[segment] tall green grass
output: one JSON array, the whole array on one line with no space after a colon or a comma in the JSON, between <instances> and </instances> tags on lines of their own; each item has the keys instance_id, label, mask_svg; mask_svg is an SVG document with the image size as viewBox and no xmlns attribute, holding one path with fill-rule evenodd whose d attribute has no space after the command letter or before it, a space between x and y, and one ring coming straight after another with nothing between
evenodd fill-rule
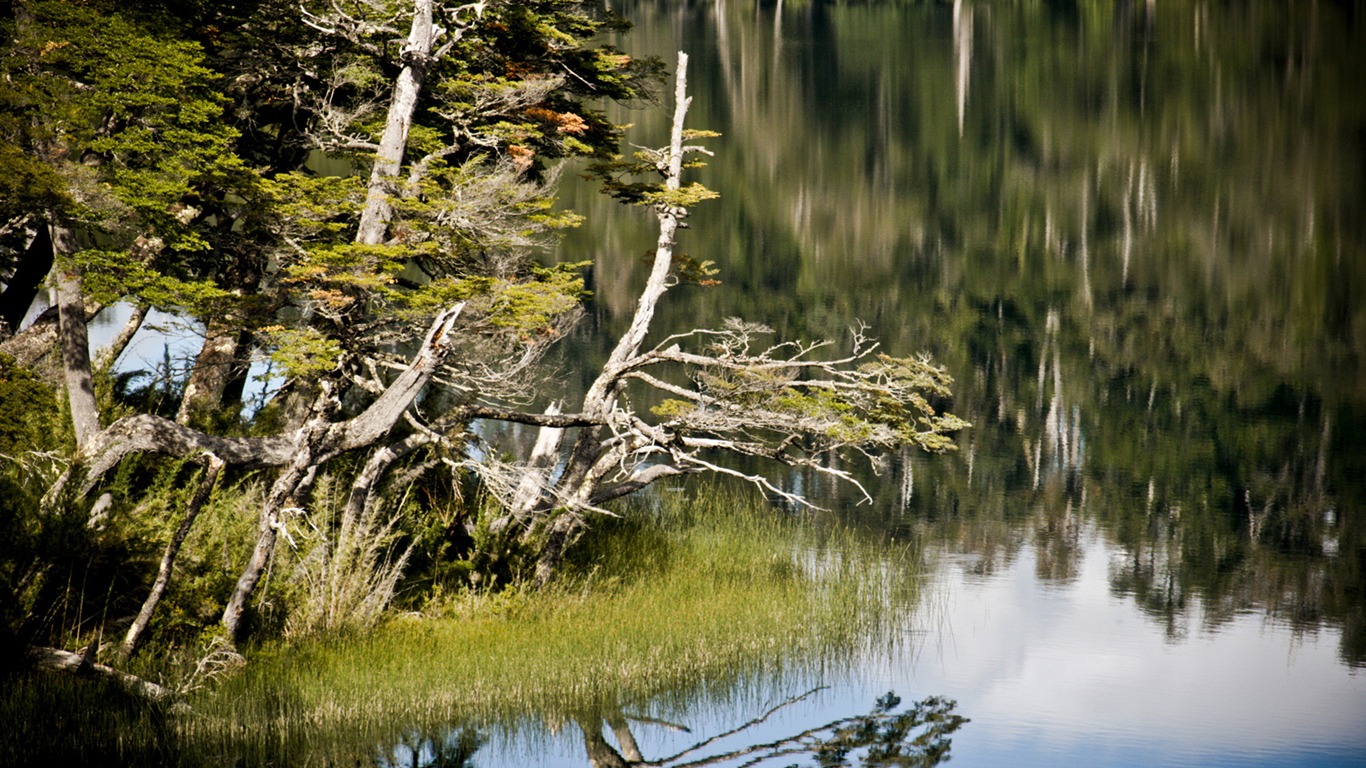
<instances>
[{"instance_id":1,"label":"tall green grass","mask_svg":"<svg viewBox=\"0 0 1366 768\"><path fill-rule=\"evenodd\" d=\"M190 701L193 713L172 719L178 754L251 764L355 760L412 732L439 732L453 724L561 723L596 712L681 710L689 701L737 696L756 681L815 676L848 662L873 644L897 635L918 600L919 553L904 546L892 549L874 537L785 515L733 490L711 488L689 502L669 495L623 508L619 518L596 525L554 588L533 592L512 588L492 593L463 593L431 602L419 613L395 616L371 631L323 637L258 649L245 672Z\"/></svg>"}]
</instances>

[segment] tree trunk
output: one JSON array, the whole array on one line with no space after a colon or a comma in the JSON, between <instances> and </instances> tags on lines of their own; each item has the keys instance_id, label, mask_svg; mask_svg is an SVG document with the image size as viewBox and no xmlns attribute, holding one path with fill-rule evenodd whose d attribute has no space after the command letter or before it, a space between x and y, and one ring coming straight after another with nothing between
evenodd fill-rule
<instances>
[{"instance_id":1,"label":"tree trunk","mask_svg":"<svg viewBox=\"0 0 1366 768\"><path fill-rule=\"evenodd\" d=\"M78 455L84 451L87 445L100 431L99 415L94 391L84 299L80 273L75 267L66 267L56 271L56 289L60 323L60 343L62 351L63 371L77 447ZM49 224L54 253L68 255L78 250L74 234L62 224L54 221Z\"/></svg>"},{"instance_id":2,"label":"tree trunk","mask_svg":"<svg viewBox=\"0 0 1366 768\"><path fill-rule=\"evenodd\" d=\"M342 452L370 446L389 432L439 367L448 350L444 341L464 307L463 301L441 313L434 321L412 363L365 411L347 422L332 424L327 421L331 394L326 390L315 402L309 422L299 430L292 444L293 458L281 472L262 507L256 544L223 613L222 624L234 645L240 638L246 608L261 576L272 559L284 510L289 503L300 504L306 496L318 467Z\"/></svg>"},{"instance_id":3,"label":"tree trunk","mask_svg":"<svg viewBox=\"0 0 1366 768\"><path fill-rule=\"evenodd\" d=\"M659 300L669 288L669 275L679 218L673 208L662 206L656 210L660 228L652 269L628 329L618 341L602 371L585 395L582 412L589 416L605 417L615 405L624 365L637 354L650 328ZM588 481L591 471L598 459L601 428L584 428L580 433L560 487L568 489L570 498L585 503L594 490ZM690 101L686 94L687 55L680 52L676 71L675 108L670 138L669 159L665 182L666 191L679 190L683 160L683 128Z\"/></svg>"},{"instance_id":4,"label":"tree trunk","mask_svg":"<svg viewBox=\"0 0 1366 768\"><path fill-rule=\"evenodd\" d=\"M564 427L543 426L538 430L536 442L523 470L524 474L515 492L507 514L494 521L490 526L490 533L498 534L510 525L524 525L540 505L552 471L556 463L564 435ZM559 415L562 409L559 402L551 404L546 410L546 415Z\"/></svg>"},{"instance_id":5,"label":"tree trunk","mask_svg":"<svg viewBox=\"0 0 1366 768\"><path fill-rule=\"evenodd\" d=\"M102 371L111 368L139 330L145 320L147 313L147 307L135 306L132 312L117 336L111 342L109 346L101 349L96 358L94 364L95 369Z\"/></svg>"},{"instance_id":6,"label":"tree trunk","mask_svg":"<svg viewBox=\"0 0 1366 768\"><path fill-rule=\"evenodd\" d=\"M622 378L630 361L637 356L651 326L660 299L670 286L669 278L680 213L672 206L662 205L655 209L660 228L651 271L628 329L618 341L602 370L585 395L581 412L587 417L605 422L616 405ZM583 520L573 509L590 504L604 475L605 467L602 443L602 426L581 428L564 472L557 484L557 495L570 509L553 521L536 567L533 585L539 587L547 583L559 565L567 548L582 530ZM686 114L691 101L686 92L687 55L679 52L675 82L675 103L664 186L667 191L677 191L680 187L684 153L683 133Z\"/></svg>"},{"instance_id":7,"label":"tree trunk","mask_svg":"<svg viewBox=\"0 0 1366 768\"><path fill-rule=\"evenodd\" d=\"M198 414L215 410L223 404L223 396L234 376L238 362L241 333L221 323L210 321L206 330L206 338L188 378L176 419L179 424L189 424L192 418Z\"/></svg>"},{"instance_id":8,"label":"tree trunk","mask_svg":"<svg viewBox=\"0 0 1366 768\"><path fill-rule=\"evenodd\" d=\"M533 578L533 587L539 589L548 584L561 563L565 552L581 530L583 524L576 512L565 510L552 521L547 532L547 537L537 561Z\"/></svg>"},{"instance_id":9,"label":"tree trunk","mask_svg":"<svg viewBox=\"0 0 1366 768\"><path fill-rule=\"evenodd\" d=\"M374 451L354 480L349 493L345 515L349 519L362 519L374 506L375 489L380 480L394 462L407 456L420 447L433 442L435 438L424 433L416 432L395 444L383 446Z\"/></svg>"},{"instance_id":10,"label":"tree trunk","mask_svg":"<svg viewBox=\"0 0 1366 768\"><path fill-rule=\"evenodd\" d=\"M0 342L0 353L8 355L19 365L36 373L46 382L55 387L63 385L60 368L55 359L61 349L58 340L60 326L57 306L50 306L28 326Z\"/></svg>"},{"instance_id":11,"label":"tree trunk","mask_svg":"<svg viewBox=\"0 0 1366 768\"><path fill-rule=\"evenodd\" d=\"M16 270L9 279L0 298L0 319L10 334L18 333L22 322L37 296L44 280L53 267L53 250L49 227L40 226L25 251ZM4 328L0 328L0 335L4 335Z\"/></svg>"},{"instance_id":12,"label":"tree trunk","mask_svg":"<svg viewBox=\"0 0 1366 768\"><path fill-rule=\"evenodd\" d=\"M619 711L605 718L620 746L622 755L628 762L639 763L644 761L643 755L625 717Z\"/></svg>"},{"instance_id":13,"label":"tree trunk","mask_svg":"<svg viewBox=\"0 0 1366 768\"><path fill-rule=\"evenodd\" d=\"M341 451L370 445L388 432L432 375L444 354L442 341L462 307L444 312L412 364L365 412L334 432L317 432L305 426L296 442L297 458L279 476L262 510L257 544L224 612L222 622L231 640L236 643L241 631L241 619L257 582L273 555L283 503L299 492L301 483L321 462ZM368 245L383 244L392 212L388 199L394 193L412 122L427 72L435 61L432 53L437 31L433 24L433 0L415 0L410 34L402 52L402 67L395 81L386 122L369 182L366 203L360 217L355 242Z\"/></svg>"},{"instance_id":14,"label":"tree trunk","mask_svg":"<svg viewBox=\"0 0 1366 768\"><path fill-rule=\"evenodd\" d=\"M160 563L156 580L138 615L129 629L119 649L119 655L125 660L133 654L140 636L150 622L152 616L168 586L175 559L199 512L209 496L224 466L224 462L216 456L210 456L207 469L188 505L181 523L168 543Z\"/></svg>"},{"instance_id":15,"label":"tree trunk","mask_svg":"<svg viewBox=\"0 0 1366 768\"><path fill-rule=\"evenodd\" d=\"M402 68L395 81L385 127L370 178L365 206L361 215L356 238L356 243L372 245L383 244L392 212L388 199L397 192L396 186L406 148L409 131L427 73L434 62L432 53L435 36L432 0L414 0L413 18L408 39L401 53Z\"/></svg>"},{"instance_id":16,"label":"tree trunk","mask_svg":"<svg viewBox=\"0 0 1366 768\"><path fill-rule=\"evenodd\" d=\"M277 478L262 506L259 519L257 540L250 557L236 584L223 613L221 621L230 642L236 645L241 639L245 612L254 591L272 558L285 509L293 502L304 496L312 480L316 467L331 456L316 455L310 443L316 438L317 423L306 427L297 448L296 458Z\"/></svg>"},{"instance_id":17,"label":"tree trunk","mask_svg":"<svg viewBox=\"0 0 1366 768\"><path fill-rule=\"evenodd\" d=\"M90 674L115 680L134 693L152 700L164 700L172 697L172 691L160 685L138 677L89 660L85 655L55 648L41 647L30 647L29 652L30 658L40 667L77 674Z\"/></svg>"}]
</instances>

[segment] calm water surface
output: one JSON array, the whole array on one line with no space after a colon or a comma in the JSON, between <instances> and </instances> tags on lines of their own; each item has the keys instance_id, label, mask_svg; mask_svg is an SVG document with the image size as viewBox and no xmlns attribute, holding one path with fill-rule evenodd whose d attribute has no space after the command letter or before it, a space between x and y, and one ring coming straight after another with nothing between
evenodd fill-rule
<instances>
[{"instance_id":1,"label":"calm water surface","mask_svg":"<svg viewBox=\"0 0 1366 768\"><path fill-rule=\"evenodd\" d=\"M736 703L669 713L703 735L728 728L810 683L831 687L752 738L867 710L874 696L892 688L908 699L947 694L972 721L954 737L954 765L1366 765L1366 378L1361 367L1366 341L1366 89L1366 15L1349 3L985 3L718 2L613 4L638 27L622 44L635 54L691 54L692 125L723 132L700 179L723 197L696 210L682 250L718 262L723 286L671 293L664 321L679 329L736 315L769 323L784 337L838 336L858 317L897 354L928 350L957 377L953 410L972 423L954 457L896 457L872 483L878 502L860 507L811 476L784 478L865 526L928 543L931 593L899 652L872 652L838 675L768 686ZM570 186L568 203L590 219L563 247L564 259L595 258L593 318L565 359L595 359L630 315L652 237L649 219ZM553 733L492 741L475 756L476 765L583 765L582 735L572 725ZM663 140L666 105L623 114L642 145ZM635 727L646 758L666 754L691 739L651 725ZM402 747L396 761L423 757Z\"/></svg>"}]
</instances>

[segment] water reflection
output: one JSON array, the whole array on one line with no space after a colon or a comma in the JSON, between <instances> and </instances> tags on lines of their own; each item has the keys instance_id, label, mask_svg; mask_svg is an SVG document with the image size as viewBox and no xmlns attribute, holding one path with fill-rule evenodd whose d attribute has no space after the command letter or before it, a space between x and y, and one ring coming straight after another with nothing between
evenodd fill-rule
<instances>
[{"instance_id":1,"label":"water reflection","mask_svg":"<svg viewBox=\"0 0 1366 768\"><path fill-rule=\"evenodd\" d=\"M1159 622L1176 626L1196 595L1210 607L1209 623L1253 609L1302 629L1340 628L1342 662L1366 665L1366 525L1360 512L1366 468L1366 215L1365 103L1351 84L1366 64L1366 16L1336 3L1223 5L1204 2L1009 5L961 0L940 4L627 3L618 8L639 25L628 41L638 51L690 50L698 123L726 134L702 180L722 193L721 201L698 210L685 246L722 266L723 287L687 294L666 311L676 327L733 314L762 319L786 335L837 335L849 318L864 318L893 351L928 349L958 377L954 409L977 426L963 435L960 462L906 457L880 483L882 508L868 513L894 532L949 540L985 574L1007 567L1027 542L1037 547L1039 576L1061 584L1076 578L1081 523L1095 523L1129 558L1110 585ZM594 282L598 328L610 332L629 309L640 275L631 255L649 248L649 229L577 190L570 205L590 213L590 224L565 246L569 257L599 256ZM623 116L648 133L663 115L647 110ZM818 479L793 477L786 482L822 494Z\"/></svg>"},{"instance_id":2,"label":"water reflection","mask_svg":"<svg viewBox=\"0 0 1366 768\"><path fill-rule=\"evenodd\" d=\"M969 721L956 713L956 702L934 696L905 706L893 692L878 696L870 712L782 730L767 728L777 715L813 699L821 688L786 698L743 723L709 735L693 735L688 727L650 717L628 715L621 707L587 709L570 717L582 736L582 752L590 768L628 768L632 766L656 766L660 768L699 768L703 766L733 766L796 765L794 758L808 758L824 768L835 768L857 764L932 767L949 760L953 734ZM463 729L436 736L407 738L391 749L382 750L375 764L384 768L461 768L471 765L484 740L473 730ZM661 749L657 755L647 758L635 733L636 727L662 727L687 737Z\"/></svg>"},{"instance_id":3,"label":"water reflection","mask_svg":"<svg viewBox=\"0 0 1366 768\"><path fill-rule=\"evenodd\" d=\"M1207 664L1206 688L1247 706L1280 710L1285 700L1322 715L1307 720L1231 711L1225 720L1210 719L1156 691L1143 694L1145 708L1175 707L1197 724L1182 740L1223 745L1274 732L1283 757L1316 740L1361 754L1366 713L1360 669L1366 666L1366 374L1366 109L1358 81L1366 66L1366 13L1342 3L989 3L718 2L614 4L639 25L626 44L640 52L690 52L696 123L725 134L701 180L723 197L696 212L684 248L723 267L721 288L684 293L664 312L676 328L733 314L763 320L786 336L834 336L855 316L898 353L927 348L957 376L955 411L971 422L956 460L902 456L876 479L880 504L848 514L895 537L940 542L961 585L1009 619L993 624L1007 645L1036 623L1012 605L1038 606L1039 595L1084 595L1105 605L1104 618L1157 645L1141 662L1148 675L1171 683ZM566 258L594 256L595 330L610 337L630 308L650 230L580 190L569 205L589 214L589 225L566 244ZM1061 690L1085 703L1089 693L1032 677L1012 703L1035 720L991 712L1070 743L1076 724L1056 724L1030 695ZM1055 638L1059 660L1111 637L1088 619ZM1273 658L1288 658L1285 679L1269 687L1246 687ZM662 111L621 115L644 132L662 133ZM815 477L791 476L785 482L841 504ZM594 359L598 337L584 333L570 359ZM1104 681L1123 657L1103 657L1087 672ZM1310 705L1315 698L1336 702L1351 716ZM991 690L997 670L984 670L978 691ZM980 702L944 677L945 691ZM1182 731L1181 716L1152 726Z\"/></svg>"},{"instance_id":4,"label":"water reflection","mask_svg":"<svg viewBox=\"0 0 1366 768\"><path fill-rule=\"evenodd\" d=\"M1014 560L989 577L974 576L972 556L952 553L940 578L942 629L930 637L915 668L915 682L957 697L974 724L955 745L955 765L1360 765L1366 752L1366 690L1360 675L1344 674L1338 657L1336 632L1322 628L1297 635L1291 627L1248 610L1215 622L1206 621L1214 607L1193 596L1173 627L1158 625L1109 588L1108 579L1125 567L1126 553L1109 545L1104 534L1089 524L1081 531L1076 580L1064 585L1049 584L1038 576L1040 552L1028 543Z\"/></svg>"}]
</instances>

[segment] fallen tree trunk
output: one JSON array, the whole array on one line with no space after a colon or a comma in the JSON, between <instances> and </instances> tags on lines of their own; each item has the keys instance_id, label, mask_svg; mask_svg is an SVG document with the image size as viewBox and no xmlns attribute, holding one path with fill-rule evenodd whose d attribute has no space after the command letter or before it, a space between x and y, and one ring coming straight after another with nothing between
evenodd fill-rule
<instances>
[{"instance_id":1,"label":"fallen tree trunk","mask_svg":"<svg viewBox=\"0 0 1366 768\"><path fill-rule=\"evenodd\" d=\"M171 690L158 684L102 664L90 661L86 655L55 648L35 646L29 648L30 659L40 668L80 675L96 676L116 681L136 695L155 701L169 700L174 695Z\"/></svg>"}]
</instances>

